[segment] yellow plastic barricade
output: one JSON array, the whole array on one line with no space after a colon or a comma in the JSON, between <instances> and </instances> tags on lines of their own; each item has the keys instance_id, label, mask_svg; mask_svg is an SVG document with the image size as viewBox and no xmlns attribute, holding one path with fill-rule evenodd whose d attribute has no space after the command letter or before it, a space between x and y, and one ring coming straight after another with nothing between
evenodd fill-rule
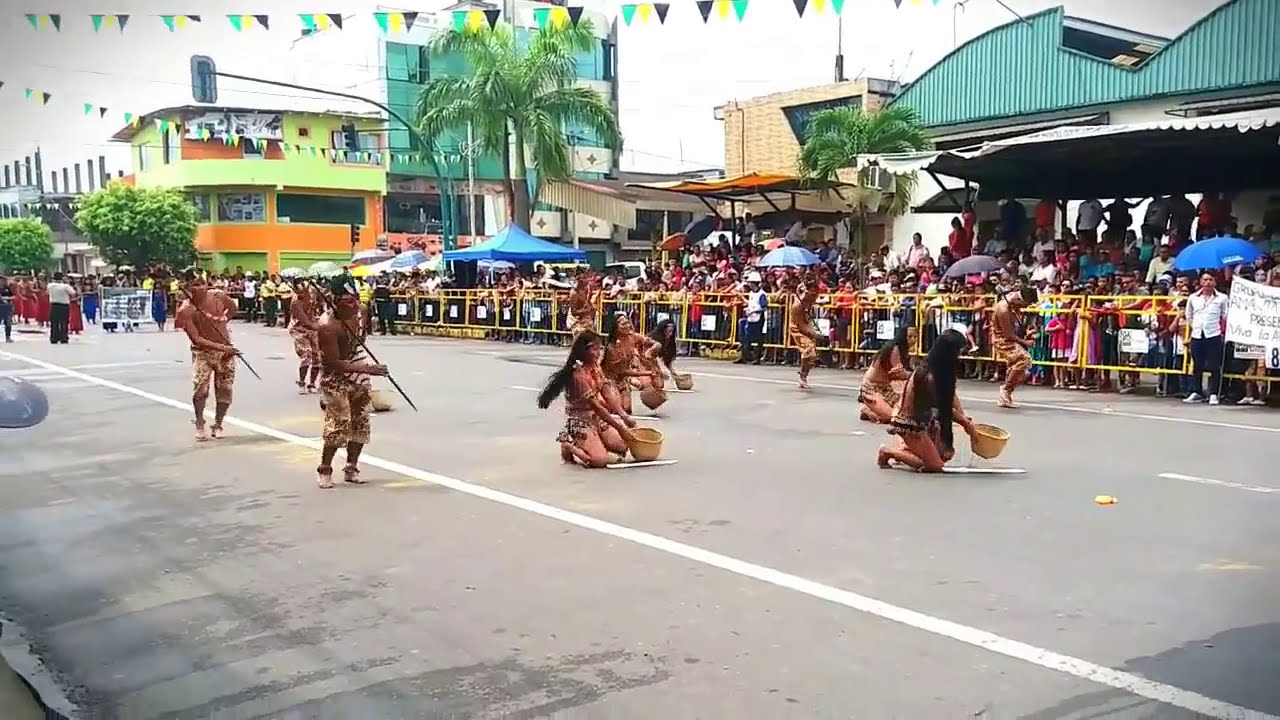
<instances>
[{"instance_id":1,"label":"yellow plastic barricade","mask_svg":"<svg viewBox=\"0 0 1280 720\"><path fill-rule=\"evenodd\" d=\"M684 318L686 309L680 294L666 293L647 293L645 298L642 302L644 329L645 333L651 333L658 324L669 319L674 323L677 340L683 339Z\"/></svg>"},{"instance_id":2,"label":"yellow plastic barricade","mask_svg":"<svg viewBox=\"0 0 1280 720\"><path fill-rule=\"evenodd\" d=\"M567 310L553 292L544 290L523 292L518 303L519 313L519 326L524 341L528 343L547 344L557 344L556 334L568 333L566 321Z\"/></svg>"},{"instance_id":3,"label":"yellow plastic barricade","mask_svg":"<svg viewBox=\"0 0 1280 720\"><path fill-rule=\"evenodd\" d=\"M1081 302L1080 346L1079 368L1100 375L1102 383L1109 380L1112 372L1135 376L1141 373L1182 375L1188 372L1189 353L1185 351L1185 337L1173 337L1172 329L1180 311L1175 303L1176 299L1157 296L1089 296ZM1170 362L1165 353L1181 358L1181 362Z\"/></svg>"},{"instance_id":4,"label":"yellow plastic barricade","mask_svg":"<svg viewBox=\"0 0 1280 720\"><path fill-rule=\"evenodd\" d=\"M725 353L735 341L739 298L736 294L716 293L703 293L686 294L683 339L690 344L697 352L714 356Z\"/></svg>"},{"instance_id":5,"label":"yellow plastic barricade","mask_svg":"<svg viewBox=\"0 0 1280 720\"><path fill-rule=\"evenodd\" d=\"M855 309L854 325L851 340L852 349L855 354L869 355L878 352L880 348L893 340L899 326L907 327L915 325L915 296L878 294L874 296L863 295L859 300Z\"/></svg>"},{"instance_id":6,"label":"yellow plastic barricade","mask_svg":"<svg viewBox=\"0 0 1280 720\"><path fill-rule=\"evenodd\" d=\"M393 294L390 299L390 312L399 333L403 329L408 330L415 322L416 305L413 297L409 294Z\"/></svg>"}]
</instances>

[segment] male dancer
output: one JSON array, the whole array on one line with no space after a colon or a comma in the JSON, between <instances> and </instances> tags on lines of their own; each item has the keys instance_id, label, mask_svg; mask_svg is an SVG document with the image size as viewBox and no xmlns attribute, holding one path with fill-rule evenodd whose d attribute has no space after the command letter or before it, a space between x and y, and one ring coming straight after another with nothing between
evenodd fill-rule
<instances>
[{"instance_id":1,"label":"male dancer","mask_svg":"<svg viewBox=\"0 0 1280 720\"><path fill-rule=\"evenodd\" d=\"M215 400L215 417L209 433L216 439L223 430L223 421L231 403L238 351L230 342L227 320L236 312L236 302L223 291L209 288L206 281L193 271L187 271L184 278L187 297L175 315L175 326L182 329L190 339L193 368L193 393L192 402L195 418L195 436L197 441L207 441L204 412L212 384Z\"/></svg>"},{"instance_id":2,"label":"male dancer","mask_svg":"<svg viewBox=\"0 0 1280 720\"><path fill-rule=\"evenodd\" d=\"M998 406L1005 408L1016 408L1012 396L1014 389L1022 383L1031 365L1031 356L1026 350L1034 346L1034 341L1020 336L1017 327L1022 309L1038 301L1038 292L1033 286L1026 286L1018 290L1007 293L995 304L992 331L992 343L996 360L1007 364L1005 381L1001 389Z\"/></svg>"},{"instance_id":3,"label":"male dancer","mask_svg":"<svg viewBox=\"0 0 1280 720\"><path fill-rule=\"evenodd\" d=\"M582 332L588 330L595 331L597 307L600 299L600 290L596 287L594 275L588 270L579 273L568 299L569 306L568 311L571 331L574 338Z\"/></svg>"},{"instance_id":4,"label":"male dancer","mask_svg":"<svg viewBox=\"0 0 1280 720\"><path fill-rule=\"evenodd\" d=\"M816 283L812 282L806 285L802 282L796 287L789 310L789 332L792 342L800 352L799 375L799 389L809 389L808 376L817 363L818 352L817 345L817 333L812 315L813 306L818 294Z\"/></svg>"},{"instance_id":5,"label":"male dancer","mask_svg":"<svg viewBox=\"0 0 1280 720\"><path fill-rule=\"evenodd\" d=\"M369 362L358 337L356 323L359 315L360 303L358 291L348 276L337 276L328 281L334 307L318 325L318 338L324 373L320 386L323 396L324 419L321 462L317 469L317 485L323 489L333 488L333 460L339 447L346 447L346 463L343 469L343 478L346 483L360 484L358 462L361 451L370 438L370 416L372 409L370 376L386 376L387 367Z\"/></svg>"},{"instance_id":6,"label":"male dancer","mask_svg":"<svg viewBox=\"0 0 1280 720\"><path fill-rule=\"evenodd\" d=\"M289 310L289 333L293 340L295 352L299 359L297 386L299 394L314 393L319 389L317 383L321 370L320 350L317 337L319 313L315 303L314 291L303 282L298 282Z\"/></svg>"}]
</instances>

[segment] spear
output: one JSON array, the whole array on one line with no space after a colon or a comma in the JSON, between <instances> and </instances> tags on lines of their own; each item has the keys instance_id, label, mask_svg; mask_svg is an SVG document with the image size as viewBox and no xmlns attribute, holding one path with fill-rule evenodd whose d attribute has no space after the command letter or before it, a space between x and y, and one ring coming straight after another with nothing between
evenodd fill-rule
<instances>
[{"instance_id":1,"label":"spear","mask_svg":"<svg viewBox=\"0 0 1280 720\"><path fill-rule=\"evenodd\" d=\"M326 304L327 309L331 310L334 318L339 320L350 335L354 336L361 347L373 363L381 364L365 342L362 336L351 327L346 320L337 317L336 305L313 281L309 281ZM386 378L405 401L416 412L420 411L407 394L388 371Z\"/></svg>"},{"instance_id":2,"label":"spear","mask_svg":"<svg viewBox=\"0 0 1280 720\"><path fill-rule=\"evenodd\" d=\"M191 301L193 307L200 315L206 319L224 344L231 346L229 335L224 333L218 328L218 324L213 321L204 310L197 305L186 289L180 287L180 290L187 299ZM242 362L247 370L257 379L261 381L261 377L242 354L237 350L235 354L238 359Z\"/></svg>"}]
</instances>

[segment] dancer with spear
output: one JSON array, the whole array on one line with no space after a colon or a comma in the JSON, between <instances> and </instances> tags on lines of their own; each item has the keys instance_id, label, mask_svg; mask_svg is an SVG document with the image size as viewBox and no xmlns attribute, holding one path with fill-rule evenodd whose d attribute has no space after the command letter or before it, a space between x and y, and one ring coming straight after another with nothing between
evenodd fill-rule
<instances>
[{"instance_id":1,"label":"dancer with spear","mask_svg":"<svg viewBox=\"0 0 1280 720\"><path fill-rule=\"evenodd\" d=\"M187 298L175 315L175 326L186 333L191 344L193 375L193 394L192 399L196 441L202 442L212 437L217 439L223 431L223 422L232 401L237 358L245 363L248 370L257 377L257 373L244 360L237 348L231 344L227 322L237 309L236 302L222 290L210 289L205 279L191 269L184 274L183 291ZM207 435L205 427L205 410L211 386L215 401L215 417Z\"/></svg>"}]
</instances>

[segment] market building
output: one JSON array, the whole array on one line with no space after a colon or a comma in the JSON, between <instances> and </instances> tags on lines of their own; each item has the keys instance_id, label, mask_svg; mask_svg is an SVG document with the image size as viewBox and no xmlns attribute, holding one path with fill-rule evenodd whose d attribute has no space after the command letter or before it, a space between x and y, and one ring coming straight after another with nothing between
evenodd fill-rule
<instances>
[{"instance_id":1,"label":"market building","mask_svg":"<svg viewBox=\"0 0 1280 720\"><path fill-rule=\"evenodd\" d=\"M140 187L180 188L191 197L199 215L196 245L204 266L263 271L348 259L355 250L373 248L383 229L382 198L386 190L385 122L380 117L207 106L182 106L160 109L139 118L115 134L112 140L130 143L133 174L124 180Z\"/></svg>"},{"instance_id":2,"label":"market building","mask_svg":"<svg viewBox=\"0 0 1280 720\"><path fill-rule=\"evenodd\" d=\"M967 148L1065 126L1125 125L1169 121L1280 106L1280 4L1272 0L1227 0L1175 38L1158 37L1069 16L1059 6L998 27L963 44L913 81L892 101L916 108L939 150ZM944 244L952 218L965 198L962 181L921 173L913 203L917 211L895 220L892 236L900 246L916 231L933 247ZM1242 224L1261 220L1275 193L1253 192L1236 197L1235 211ZM995 219L999 197L979 195L978 219ZM981 92L972 92L976 78L1000 78L1000 82L983 82ZM1066 211L1065 202L1084 197L1052 198ZM1074 212L1068 211L1059 220L1074 222ZM1195 187L1184 192L1208 191L1215 188Z\"/></svg>"}]
</instances>

